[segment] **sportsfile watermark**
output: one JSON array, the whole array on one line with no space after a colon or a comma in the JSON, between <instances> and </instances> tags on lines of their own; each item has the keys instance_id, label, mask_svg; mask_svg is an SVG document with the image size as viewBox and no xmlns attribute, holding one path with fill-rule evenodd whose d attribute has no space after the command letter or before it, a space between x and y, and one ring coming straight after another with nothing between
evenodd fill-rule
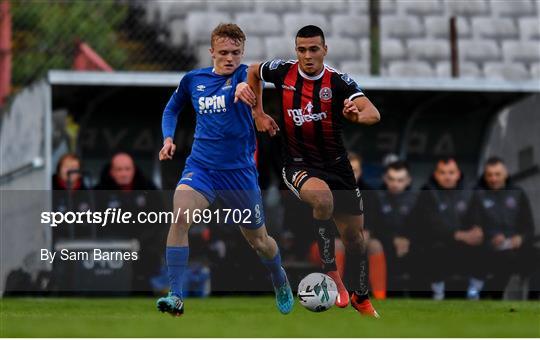
<instances>
[{"instance_id":1,"label":"sportsfile watermark","mask_svg":"<svg viewBox=\"0 0 540 340\"><path fill-rule=\"evenodd\" d=\"M287 190L273 190L249 193L238 191L220 191L207 199L209 205L203 209L186 209L185 202L193 207L198 203L179 196L174 190L164 191L153 190L132 192L87 190L78 192L13 190L1 190L0 229L0 265L4 269L7 291L101 291L106 292L149 291L166 288L167 278L154 279L165 261L164 249L171 225L190 225L189 242L194 251L190 255L190 282L202 291L209 279L214 292L266 291L268 287L264 270L260 275L250 271L257 259L238 228L256 230L265 226L278 244L282 258L293 259L306 267L303 276L320 268L319 258L314 263L303 245L323 239L323 262L333 262L331 243L340 243L339 229L334 240L321 233L320 226L313 218L313 209L298 197L291 173ZM444 273L451 277L460 276L460 286L448 281L445 291L463 292L468 288L480 290L482 277L492 277L507 269L492 261L493 257L512 253L521 256L520 263L527 270L535 270L539 255L532 250L534 227L531 219L517 219L521 213L535 204L526 200L527 196L538 197L539 191L533 188L529 193L519 190L443 190L403 191L398 201L386 190L341 190L332 192L331 206L340 226L346 222L358 228L365 221L362 237L372 243L381 242L386 256L405 265L388 266L388 275L401 280L409 292L431 293L431 283L426 281L426 275ZM20 285L19 271L22 265L32 275L35 285ZM230 267L245 268L246 275L230 275ZM55 281L38 275L38 271L50 271ZM354 281L346 288L360 290L359 281ZM449 246L440 248L442 237L446 237ZM360 268L351 267L353 277ZM339 220L343 214L354 217ZM146 281L135 281L134 276ZM256 199L260 194L264 199Z\"/></svg>"},{"instance_id":2,"label":"sportsfile watermark","mask_svg":"<svg viewBox=\"0 0 540 340\"><path fill-rule=\"evenodd\" d=\"M219 209L184 209L179 208L174 212L168 212L162 211L156 212L152 211L148 212L143 211L135 213L119 208L108 208L103 211L93 211L89 210L76 212L72 211L63 212L55 211L46 211L41 213L40 219L40 223L48 225L52 227L57 227L65 223L70 224L89 224L98 225L104 227L115 224L150 223L163 223L167 224L183 222L189 224L209 223L226 224L232 223L237 224L248 224L255 223L254 218L259 220L261 215L260 208L257 204L254 209L231 209L227 208Z\"/></svg>"}]
</instances>

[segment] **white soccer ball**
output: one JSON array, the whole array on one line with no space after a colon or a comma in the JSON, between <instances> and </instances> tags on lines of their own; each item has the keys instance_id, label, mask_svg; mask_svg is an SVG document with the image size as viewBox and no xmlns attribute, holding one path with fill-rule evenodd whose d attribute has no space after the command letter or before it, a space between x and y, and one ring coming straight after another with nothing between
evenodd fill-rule
<instances>
[{"instance_id":1,"label":"white soccer ball","mask_svg":"<svg viewBox=\"0 0 540 340\"><path fill-rule=\"evenodd\" d=\"M302 305L309 310L315 312L322 312L331 308L335 303L337 296L337 287L334 281L330 276L320 273L311 273L301 280L298 289L298 297Z\"/></svg>"}]
</instances>

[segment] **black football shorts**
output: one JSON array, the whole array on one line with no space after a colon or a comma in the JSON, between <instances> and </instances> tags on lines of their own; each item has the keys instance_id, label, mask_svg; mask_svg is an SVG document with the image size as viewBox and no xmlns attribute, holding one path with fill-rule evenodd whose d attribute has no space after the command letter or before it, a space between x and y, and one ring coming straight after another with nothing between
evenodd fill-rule
<instances>
[{"instance_id":1,"label":"black football shorts","mask_svg":"<svg viewBox=\"0 0 540 340\"><path fill-rule=\"evenodd\" d=\"M326 182L332 192L334 201L334 212L353 215L363 215L363 205L362 196L355 180L353 171L347 157L343 157L339 162L324 169L310 167L307 165L298 165L290 164L285 166L282 171L282 176L285 183L290 190L299 198L301 189L308 179L313 177L318 178Z\"/></svg>"}]
</instances>

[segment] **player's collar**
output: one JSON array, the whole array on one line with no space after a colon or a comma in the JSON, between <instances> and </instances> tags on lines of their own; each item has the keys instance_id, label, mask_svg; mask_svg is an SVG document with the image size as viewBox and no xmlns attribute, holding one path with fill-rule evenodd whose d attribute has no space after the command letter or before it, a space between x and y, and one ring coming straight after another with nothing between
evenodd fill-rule
<instances>
[{"instance_id":1,"label":"player's collar","mask_svg":"<svg viewBox=\"0 0 540 340\"><path fill-rule=\"evenodd\" d=\"M303 78L310 80L317 80L321 78L322 78L326 70L326 67L323 67L323 69L318 75L314 76L310 76L306 74L301 70L300 66L298 66L298 71Z\"/></svg>"},{"instance_id":2,"label":"player's collar","mask_svg":"<svg viewBox=\"0 0 540 340\"><path fill-rule=\"evenodd\" d=\"M216 72L215 67L212 68L212 73L219 76L226 77L230 76L236 72L236 68L234 72L229 75L225 75L219 74Z\"/></svg>"}]
</instances>

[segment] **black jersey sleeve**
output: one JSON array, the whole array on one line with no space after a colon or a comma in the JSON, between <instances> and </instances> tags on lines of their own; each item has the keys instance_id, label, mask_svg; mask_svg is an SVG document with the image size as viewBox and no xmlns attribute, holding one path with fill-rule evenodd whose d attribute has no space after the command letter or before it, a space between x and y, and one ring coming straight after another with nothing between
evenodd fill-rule
<instances>
[{"instance_id":1,"label":"black jersey sleeve","mask_svg":"<svg viewBox=\"0 0 540 340\"><path fill-rule=\"evenodd\" d=\"M360 87L348 74L344 73L338 73L339 77L337 84L341 98L346 99L352 100L356 98L365 95Z\"/></svg>"},{"instance_id":2,"label":"black jersey sleeve","mask_svg":"<svg viewBox=\"0 0 540 340\"><path fill-rule=\"evenodd\" d=\"M291 62L284 61L280 59L275 59L264 62L260 65L259 72L260 77L263 81L272 83L275 85L282 84L285 77L289 69L293 63Z\"/></svg>"}]
</instances>

